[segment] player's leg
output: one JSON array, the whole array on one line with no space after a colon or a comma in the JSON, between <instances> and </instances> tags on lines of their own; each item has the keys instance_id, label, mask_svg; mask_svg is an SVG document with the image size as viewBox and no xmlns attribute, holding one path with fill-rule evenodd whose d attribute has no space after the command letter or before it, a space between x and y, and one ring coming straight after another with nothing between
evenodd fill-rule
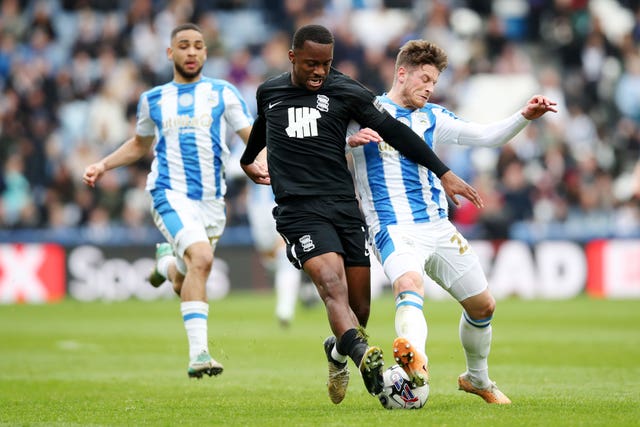
<instances>
[{"instance_id":1,"label":"player's leg","mask_svg":"<svg viewBox=\"0 0 640 427\"><path fill-rule=\"evenodd\" d=\"M360 368L367 391L378 394L382 387L382 369L383 361L380 349L376 347L369 347L364 332L360 326L357 318L350 306L345 266L348 259L348 265L369 267L369 260L364 247L364 226L356 200L345 203L328 199L302 200L280 205L273 211L277 221L277 229L287 242L287 254L294 265L301 266L313 282L325 307L331 329L336 339L334 347L337 353L351 358ZM351 228L353 223L362 228L360 240L362 263L352 255L345 259L345 251L339 231L344 227Z\"/></svg>"},{"instance_id":2,"label":"player's leg","mask_svg":"<svg viewBox=\"0 0 640 427\"><path fill-rule=\"evenodd\" d=\"M510 403L509 399L501 393L490 379L488 372L488 357L490 352L492 336L491 322L496 303L488 289L487 281L477 256L471 249L464 237L459 234L449 222L443 224L438 251L428 259L425 270L429 276L454 297L464 309L459 322L459 335L464 351L468 369L458 379L460 389L479 395L489 403Z\"/></svg>"},{"instance_id":3,"label":"player's leg","mask_svg":"<svg viewBox=\"0 0 640 427\"><path fill-rule=\"evenodd\" d=\"M371 297L370 274L370 268L367 266L350 266L345 268L348 286L348 296L350 306L357 318L359 323L362 327L366 328L370 312Z\"/></svg>"},{"instance_id":4,"label":"player's leg","mask_svg":"<svg viewBox=\"0 0 640 427\"><path fill-rule=\"evenodd\" d=\"M172 244L176 259L169 260L166 269L167 276L173 283L174 289L181 299L180 307L189 345L189 361L188 374L191 377L201 378L203 374L216 375L222 372L222 366L210 356L208 346L208 315L209 307L206 294L206 285L213 261L213 255L217 241L224 228L226 219L223 201L203 202L194 201L181 194L168 190L151 192L154 202L152 211L155 222L159 229Z\"/></svg>"},{"instance_id":5,"label":"player's leg","mask_svg":"<svg viewBox=\"0 0 640 427\"><path fill-rule=\"evenodd\" d=\"M336 228L344 252L344 263L347 273L347 284L349 292L349 304L360 323L357 334L363 336L366 342L366 335L364 328L368 321L370 311L371 293L370 253L367 242L367 229L356 201L337 203L332 221ZM382 390L384 381L382 375L384 364L381 348L372 346L367 349L360 362L353 358L358 366L368 391L373 395L379 394ZM349 331L338 341L337 352L347 355L347 348L343 343L353 331Z\"/></svg>"},{"instance_id":6,"label":"player's leg","mask_svg":"<svg viewBox=\"0 0 640 427\"><path fill-rule=\"evenodd\" d=\"M366 226L362 218L360 210L355 203L342 203L334 221L343 251L344 261L348 291L349 304L356 316L361 327L366 328L370 314L371 298L371 285L370 252L367 241L368 239Z\"/></svg>"},{"instance_id":7,"label":"player's leg","mask_svg":"<svg viewBox=\"0 0 640 427\"><path fill-rule=\"evenodd\" d=\"M183 319L189 340L189 348L190 362L188 372L190 377L201 378L202 374L206 374L210 376L222 373L224 367L210 356L208 344L208 315L209 307L206 287L213 263L215 249L226 224L225 204L223 200L197 201L199 215L195 216L200 220L201 226L187 227L176 237L178 254L182 253L181 249L186 247L182 257L186 265L186 272L180 293Z\"/></svg>"},{"instance_id":8,"label":"player's leg","mask_svg":"<svg viewBox=\"0 0 640 427\"><path fill-rule=\"evenodd\" d=\"M175 264L175 258L171 244L166 242L156 244L155 257L155 264L153 269L147 279L152 286L157 288L167 280L170 267Z\"/></svg>"},{"instance_id":9,"label":"player's leg","mask_svg":"<svg viewBox=\"0 0 640 427\"><path fill-rule=\"evenodd\" d=\"M330 326L334 336L340 337L347 331L351 329L357 329L359 325L357 318L349 305L348 292L343 259L341 255L335 252L328 252L313 257L305 261L303 265L304 270L309 276L316 286L318 293L324 304L326 309Z\"/></svg>"},{"instance_id":10,"label":"player's leg","mask_svg":"<svg viewBox=\"0 0 640 427\"><path fill-rule=\"evenodd\" d=\"M288 326L293 318L301 281L301 274L291 263L288 259L284 241L277 231L274 219L268 212L272 211L275 205L271 189L267 186L250 184L250 205L247 213L249 221L251 233L255 247L260 254L261 262L272 275L276 300L275 315L282 326Z\"/></svg>"},{"instance_id":11,"label":"player's leg","mask_svg":"<svg viewBox=\"0 0 640 427\"><path fill-rule=\"evenodd\" d=\"M282 326L288 326L293 319L297 302L301 281L301 272L294 267L288 259L284 242L279 235L277 240L275 258L274 285L276 297L276 306L275 313L278 320Z\"/></svg>"},{"instance_id":12,"label":"player's leg","mask_svg":"<svg viewBox=\"0 0 640 427\"><path fill-rule=\"evenodd\" d=\"M151 208L152 217L156 226L166 239L166 242L156 244L155 258L156 260L154 268L147 279L152 286L157 287L161 286L167 279L171 282L175 293L180 297L180 292L186 271L186 267L183 260L176 257L176 236L184 227L184 223L180 210L175 209L174 206L184 206L184 203L191 205L192 201L185 201L186 197L169 190L153 190L151 194L153 202Z\"/></svg>"},{"instance_id":13,"label":"player's leg","mask_svg":"<svg viewBox=\"0 0 640 427\"><path fill-rule=\"evenodd\" d=\"M428 370L428 358L426 354L426 342L428 333L427 324L423 311L424 297L424 285L423 278L424 260L433 250L433 244L432 239L419 239L420 235L425 234L425 230L413 226L392 226L379 232L373 249L377 257L381 260L384 271L393 286L395 306L395 323L396 338L393 344L394 358L397 363L402 366L414 384L420 386L428 383L429 379Z\"/></svg>"},{"instance_id":14,"label":"player's leg","mask_svg":"<svg viewBox=\"0 0 640 427\"><path fill-rule=\"evenodd\" d=\"M348 295L343 259L341 255L334 252L330 252L316 256L304 262L304 269L316 286L319 294L325 305L330 326L333 333L336 338L335 349L337 354L350 357L360 369L367 390L372 394L378 394L382 388L382 370L383 362L381 350L376 347L370 347L354 313L349 306ZM346 366L346 359L343 363L337 360L335 361Z\"/></svg>"},{"instance_id":15,"label":"player's leg","mask_svg":"<svg viewBox=\"0 0 640 427\"><path fill-rule=\"evenodd\" d=\"M222 372L223 367L210 356L208 344L208 320L209 306L206 293L206 283L210 273L213 261L213 251L208 241L198 241L189 245L184 253L184 259L186 266L186 272L180 294L181 300L181 311L186 332L188 337L190 361L188 372L190 377L201 378L203 374L216 375Z\"/></svg>"},{"instance_id":16,"label":"player's leg","mask_svg":"<svg viewBox=\"0 0 640 427\"><path fill-rule=\"evenodd\" d=\"M467 373L477 385L483 388L489 386L488 361L492 338L492 327L491 322L495 305L495 302L488 289L484 289L481 293L464 299L460 303L464 309L460 317L459 328L460 339L465 352L467 367ZM476 277L470 279L478 282L482 282ZM468 280L465 276L461 280Z\"/></svg>"},{"instance_id":17,"label":"player's leg","mask_svg":"<svg viewBox=\"0 0 640 427\"><path fill-rule=\"evenodd\" d=\"M426 353L426 343L428 331L425 317L423 311L423 283L421 275L413 270L399 277L394 283L395 305L396 309L395 322L396 338L393 344L394 359L405 371L416 386L422 386L429 383L428 360Z\"/></svg>"},{"instance_id":18,"label":"player's leg","mask_svg":"<svg viewBox=\"0 0 640 427\"><path fill-rule=\"evenodd\" d=\"M333 227L318 219L316 210L313 204L303 200L292 205L286 204L277 206L273 211L277 226L277 230L285 241L287 255L291 264L301 270L305 264L305 270L312 282L316 292L325 305L330 320L332 316L329 312L337 310L347 314L347 320L351 315L340 305L340 301L348 307L346 285L341 287L339 272L344 270L342 262L342 257L333 251L333 247L339 247L339 240L336 236ZM349 378L349 372L347 364L347 353L341 354L337 352L337 337L332 335L324 341L323 346L328 363L329 373L327 383L328 394L332 402L338 404L345 398ZM325 278L325 269L329 269L331 274L329 278ZM347 328L353 325L346 323ZM333 286L336 290L332 291Z\"/></svg>"},{"instance_id":19,"label":"player's leg","mask_svg":"<svg viewBox=\"0 0 640 427\"><path fill-rule=\"evenodd\" d=\"M179 261L174 254L173 249L170 243L165 242L156 245L156 262L154 268L148 278L149 283L154 287L158 287L168 280L172 285L174 291L179 297L180 295L185 275L178 268ZM186 272L186 267L183 266L182 271Z\"/></svg>"},{"instance_id":20,"label":"player's leg","mask_svg":"<svg viewBox=\"0 0 640 427\"><path fill-rule=\"evenodd\" d=\"M489 378L488 367L488 359L491 347L492 335L492 327L491 323L495 307L495 301L489 290L487 288L479 294L465 299L460 302L464 309L460 319L459 328L460 339L464 349L467 367L466 372L459 376L458 383L460 389L481 396L487 403L504 404L511 403L510 399L499 390L494 382Z\"/></svg>"}]
</instances>

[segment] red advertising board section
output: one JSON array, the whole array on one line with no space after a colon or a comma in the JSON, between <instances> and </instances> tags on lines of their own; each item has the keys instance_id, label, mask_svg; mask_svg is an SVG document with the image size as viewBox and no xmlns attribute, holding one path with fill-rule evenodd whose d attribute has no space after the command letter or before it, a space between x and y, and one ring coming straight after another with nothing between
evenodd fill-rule
<instances>
[{"instance_id":1,"label":"red advertising board section","mask_svg":"<svg viewBox=\"0 0 640 427\"><path fill-rule=\"evenodd\" d=\"M39 303L60 301L65 296L66 280L65 251L61 246L50 244L0 244L0 303L13 303L20 302Z\"/></svg>"},{"instance_id":2,"label":"red advertising board section","mask_svg":"<svg viewBox=\"0 0 640 427\"><path fill-rule=\"evenodd\" d=\"M585 247L588 269L586 292L594 297L611 298L640 298L640 242L636 240L624 240L606 241L593 241Z\"/></svg>"},{"instance_id":3,"label":"red advertising board section","mask_svg":"<svg viewBox=\"0 0 640 427\"><path fill-rule=\"evenodd\" d=\"M640 298L640 240L600 240L583 245L567 241L547 241L532 245L518 241L506 241L499 244L487 241L472 241L471 246L479 256L493 293L499 299L513 296L528 299L567 299L584 293L596 298ZM65 297L86 301L115 301L133 298L149 300L175 297L168 282L157 289L146 284L146 277L153 266L153 248L144 246L132 247L103 247L90 245L65 248L54 244L0 244L0 303L32 303L55 302ZM211 299L221 299L234 290L267 291L271 289L269 276L261 264L257 254L251 247L222 247L217 250L213 268L208 283L208 294ZM380 266L375 264L372 273L372 294L375 299L389 285ZM441 288L432 283L424 290L428 298L436 299L450 298Z\"/></svg>"}]
</instances>

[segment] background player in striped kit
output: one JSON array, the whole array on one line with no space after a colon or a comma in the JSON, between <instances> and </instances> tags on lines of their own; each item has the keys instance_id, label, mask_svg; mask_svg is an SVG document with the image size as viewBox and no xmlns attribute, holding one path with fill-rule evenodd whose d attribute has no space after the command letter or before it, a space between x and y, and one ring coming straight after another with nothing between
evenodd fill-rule
<instances>
[{"instance_id":1,"label":"background player in striped kit","mask_svg":"<svg viewBox=\"0 0 640 427\"><path fill-rule=\"evenodd\" d=\"M83 177L84 182L92 187L107 170L132 163L142 158L150 150L155 140L154 157L146 187L152 198L152 213L156 225L171 245L161 244L156 251L157 264L155 273L169 279L181 300L181 310L189 344L188 377L202 378L203 374L216 375L222 372L223 366L210 356L208 346L208 305L205 284L212 266L214 250L226 223L224 197L226 189L224 172L230 149L224 135L228 126L246 142L251 130L252 118L245 102L235 87L226 81L202 76L201 71L206 58L206 48L202 32L197 25L186 23L172 30L167 56L174 66L173 81L150 89L141 95L138 106L136 134L113 152L98 162L88 166Z\"/></svg>"},{"instance_id":2,"label":"background player in striped kit","mask_svg":"<svg viewBox=\"0 0 640 427\"><path fill-rule=\"evenodd\" d=\"M247 213L255 248L260 254L261 260L265 267L273 276L273 281L276 298L275 314L281 326L288 327L293 319L300 289L302 277L302 273L291 264L287 256L285 242L276 229L276 225L271 212L276 205L273 193L270 186L261 185L250 182L248 193L248 206Z\"/></svg>"},{"instance_id":3,"label":"background player in striped kit","mask_svg":"<svg viewBox=\"0 0 640 427\"><path fill-rule=\"evenodd\" d=\"M491 321L496 303L488 288L487 281L478 258L465 239L448 219L448 205L440 180L432 172L408 159L383 141L376 132L353 123L350 127L348 141L352 148L356 184L373 248L393 285L396 307L395 327L398 338L394 341L394 356L418 386L428 382L428 360L426 354L427 325L423 312L424 287L423 276L424 272L461 303L463 310L458 327L467 362L467 371L458 378L459 389L481 396L488 403L509 404L509 400L488 377L488 360L492 334ZM404 45L397 56L394 81L389 93L378 97L384 108L422 137L431 148L440 143L480 146L499 146L505 144L526 126L528 122L550 111L555 112L554 103L542 96L533 96L522 109L506 119L485 125L463 121L440 105L428 103L440 74L447 67L447 55L437 46L425 40L411 40Z\"/></svg>"}]
</instances>

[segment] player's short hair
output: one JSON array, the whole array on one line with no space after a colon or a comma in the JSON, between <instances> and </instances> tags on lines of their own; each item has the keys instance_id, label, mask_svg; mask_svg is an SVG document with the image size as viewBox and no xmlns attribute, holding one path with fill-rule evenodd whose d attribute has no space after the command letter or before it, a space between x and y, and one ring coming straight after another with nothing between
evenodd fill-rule
<instances>
[{"instance_id":1,"label":"player's short hair","mask_svg":"<svg viewBox=\"0 0 640 427\"><path fill-rule=\"evenodd\" d=\"M445 51L434 43L424 40L410 40L401 47L396 59L396 71L401 67L418 67L426 64L435 66L441 72L445 70L448 64L448 59Z\"/></svg>"},{"instance_id":2,"label":"player's short hair","mask_svg":"<svg viewBox=\"0 0 640 427\"><path fill-rule=\"evenodd\" d=\"M334 44L334 38L332 33L324 26L315 24L310 24L299 28L294 34L292 44L292 50L301 49L306 41L310 41L321 44Z\"/></svg>"},{"instance_id":3,"label":"player's short hair","mask_svg":"<svg viewBox=\"0 0 640 427\"><path fill-rule=\"evenodd\" d=\"M194 30L202 34L202 32L201 28L197 25L193 23L184 23L177 26L172 30L171 35L171 40L180 32L186 30Z\"/></svg>"}]
</instances>

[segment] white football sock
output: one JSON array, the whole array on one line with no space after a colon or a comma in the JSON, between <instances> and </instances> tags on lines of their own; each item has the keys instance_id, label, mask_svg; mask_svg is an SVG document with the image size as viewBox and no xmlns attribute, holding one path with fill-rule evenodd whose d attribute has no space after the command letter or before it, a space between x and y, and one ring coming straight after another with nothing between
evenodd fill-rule
<instances>
[{"instance_id":1,"label":"white football sock","mask_svg":"<svg viewBox=\"0 0 640 427\"><path fill-rule=\"evenodd\" d=\"M156 269L164 278L168 278L168 270L171 263L175 262L175 256L164 256L157 261Z\"/></svg>"},{"instance_id":2,"label":"white football sock","mask_svg":"<svg viewBox=\"0 0 640 427\"><path fill-rule=\"evenodd\" d=\"M460 338L465 354L467 367L467 371L473 379L473 385L480 388L487 388L490 384L490 380L488 374L488 358L490 351L492 336L491 317L478 320L472 319L463 311L459 324L459 332Z\"/></svg>"},{"instance_id":3,"label":"white football sock","mask_svg":"<svg viewBox=\"0 0 640 427\"><path fill-rule=\"evenodd\" d=\"M181 310L189 344L189 354L191 360L204 351L208 352L208 346L207 325L209 304L201 301L187 301L180 304Z\"/></svg>"},{"instance_id":4,"label":"white football sock","mask_svg":"<svg viewBox=\"0 0 640 427\"><path fill-rule=\"evenodd\" d=\"M290 321L293 318L300 288L301 274L289 261L287 257L285 247L283 247L278 251L276 263L276 268L274 276L274 284L276 296L276 315L278 319Z\"/></svg>"},{"instance_id":5,"label":"white football sock","mask_svg":"<svg viewBox=\"0 0 640 427\"><path fill-rule=\"evenodd\" d=\"M407 338L416 349L421 352L428 363L428 358L426 354L426 342L428 334L428 329L425 317L423 311L423 297L417 293L412 291L406 291L398 294L395 300L396 309L395 318L395 328L397 336Z\"/></svg>"}]
</instances>

